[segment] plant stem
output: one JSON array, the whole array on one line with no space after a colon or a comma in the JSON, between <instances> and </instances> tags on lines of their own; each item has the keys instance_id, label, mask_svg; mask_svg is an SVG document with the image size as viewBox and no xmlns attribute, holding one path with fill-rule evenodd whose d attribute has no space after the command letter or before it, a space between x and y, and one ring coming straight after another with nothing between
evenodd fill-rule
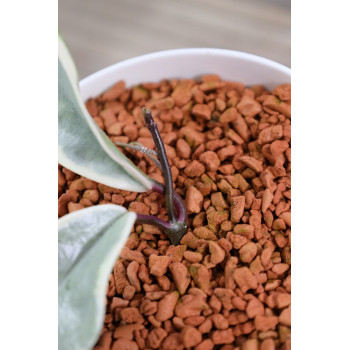
<instances>
[{"instance_id":1,"label":"plant stem","mask_svg":"<svg viewBox=\"0 0 350 350\"><path fill-rule=\"evenodd\" d=\"M157 217L149 215L137 214L137 222L141 224L148 224L153 225L159 228L164 231L166 231L171 228L171 224Z\"/></svg>"},{"instance_id":2,"label":"plant stem","mask_svg":"<svg viewBox=\"0 0 350 350\"><path fill-rule=\"evenodd\" d=\"M165 148L158 129L157 125L153 119L150 109L143 108L142 111L145 122L148 128L152 135L153 139L155 143L158 158L161 164L165 183L165 190L166 208L168 215L170 223L174 223L178 220L176 220L174 204L174 194L173 187L172 176L169 163L166 154Z\"/></svg>"},{"instance_id":3,"label":"plant stem","mask_svg":"<svg viewBox=\"0 0 350 350\"><path fill-rule=\"evenodd\" d=\"M183 201L179 195L174 191L174 203L176 208L177 214L177 222L170 224L170 228L163 228L163 230L171 240L172 244L176 245L180 243L182 236L186 233L187 229L187 210ZM156 192L165 194L165 186L155 180L152 189ZM156 226L162 229L162 228L157 222ZM136 221L139 221L138 217ZM164 222L163 220L160 221Z\"/></svg>"},{"instance_id":4,"label":"plant stem","mask_svg":"<svg viewBox=\"0 0 350 350\"><path fill-rule=\"evenodd\" d=\"M175 191L174 194L174 203L176 208L177 214L177 220L185 225L187 225L187 210L182 199L181 198ZM153 180L154 182L152 189L156 192L163 194L165 194L165 186L157 181Z\"/></svg>"},{"instance_id":5,"label":"plant stem","mask_svg":"<svg viewBox=\"0 0 350 350\"><path fill-rule=\"evenodd\" d=\"M177 245L180 243L182 236L186 233L187 227L183 222L176 222L171 224L159 218L154 216L148 215L137 214L137 217L136 222L140 224L147 224L155 226L161 229L168 237L173 245Z\"/></svg>"},{"instance_id":6,"label":"plant stem","mask_svg":"<svg viewBox=\"0 0 350 350\"><path fill-rule=\"evenodd\" d=\"M144 154L152 160L158 168L162 171L162 168L160 162L152 155L157 155L155 151L148 149L139 143L135 142L128 144L120 142L115 142L115 146L116 145L120 147L127 148L144 153Z\"/></svg>"},{"instance_id":7,"label":"plant stem","mask_svg":"<svg viewBox=\"0 0 350 350\"><path fill-rule=\"evenodd\" d=\"M166 203L166 208L169 219L169 223L155 216L138 214L136 221L141 224L148 224L153 225L161 229L169 238L172 244L176 245L180 243L182 236L187 232L187 211L184 203L181 198L173 189L172 175L163 142L156 124L149 109L143 108L142 112L147 126L151 133L156 147L158 159L159 161L165 182L165 186L157 181L153 180L153 184L152 189L157 192L165 195ZM121 146L128 147L124 143L119 145ZM148 152L144 152L149 156ZM135 146L128 148L134 148Z\"/></svg>"}]
</instances>

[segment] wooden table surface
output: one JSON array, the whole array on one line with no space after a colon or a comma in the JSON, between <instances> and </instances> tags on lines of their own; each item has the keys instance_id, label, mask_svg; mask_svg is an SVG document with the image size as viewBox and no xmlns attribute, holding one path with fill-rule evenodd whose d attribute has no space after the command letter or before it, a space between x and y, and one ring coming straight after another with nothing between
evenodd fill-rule
<instances>
[{"instance_id":1,"label":"wooden table surface","mask_svg":"<svg viewBox=\"0 0 350 350\"><path fill-rule=\"evenodd\" d=\"M69 47L74 58L81 78L107 66L122 60L147 53L168 49L192 47L211 47L238 50L262 56L276 61L290 67L291 56L290 43L290 0L142 0L60 0L58 11L59 16L58 20L60 29Z\"/></svg>"}]
</instances>

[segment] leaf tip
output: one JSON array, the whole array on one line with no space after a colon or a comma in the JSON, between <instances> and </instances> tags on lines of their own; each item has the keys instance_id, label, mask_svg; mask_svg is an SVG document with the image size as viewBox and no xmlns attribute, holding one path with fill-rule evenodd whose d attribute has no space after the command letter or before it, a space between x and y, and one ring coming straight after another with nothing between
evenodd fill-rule
<instances>
[{"instance_id":1,"label":"leaf tip","mask_svg":"<svg viewBox=\"0 0 350 350\"><path fill-rule=\"evenodd\" d=\"M143 107L142 110L143 115L146 125L148 126L155 123L154 122L151 112L151 110L149 108Z\"/></svg>"}]
</instances>

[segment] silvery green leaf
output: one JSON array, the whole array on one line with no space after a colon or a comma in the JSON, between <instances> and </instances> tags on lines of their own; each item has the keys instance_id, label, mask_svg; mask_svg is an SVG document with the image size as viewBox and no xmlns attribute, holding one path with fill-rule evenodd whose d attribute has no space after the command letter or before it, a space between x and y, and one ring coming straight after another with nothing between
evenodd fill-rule
<instances>
[{"instance_id":1,"label":"silvery green leaf","mask_svg":"<svg viewBox=\"0 0 350 350\"><path fill-rule=\"evenodd\" d=\"M59 350L91 350L98 338L103 326L105 311L105 298L109 275L120 252L127 240L136 218L136 214L132 212L127 212L125 208L115 205L106 204L87 208L66 215L59 220L58 227L58 316L59 332L58 330Z\"/></svg>"},{"instance_id":2,"label":"silvery green leaf","mask_svg":"<svg viewBox=\"0 0 350 350\"><path fill-rule=\"evenodd\" d=\"M144 174L127 158L118 149L110 140L106 134L98 126L88 112L81 98L78 87L78 75L72 58L60 34L58 37L58 160L60 164L74 172L100 183L116 188L138 192L143 192L152 188L152 180Z\"/></svg>"}]
</instances>

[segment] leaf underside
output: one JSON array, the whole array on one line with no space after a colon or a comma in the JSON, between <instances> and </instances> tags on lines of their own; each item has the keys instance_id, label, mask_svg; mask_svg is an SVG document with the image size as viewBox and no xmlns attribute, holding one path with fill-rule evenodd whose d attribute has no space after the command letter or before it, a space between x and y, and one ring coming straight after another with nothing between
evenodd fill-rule
<instances>
[{"instance_id":1,"label":"leaf underside","mask_svg":"<svg viewBox=\"0 0 350 350\"><path fill-rule=\"evenodd\" d=\"M59 219L58 248L58 283L59 287L58 294L58 318L59 328L58 332L59 350L90 350L98 339L104 322L105 306L105 296L109 275L120 252L127 240L136 219L136 214L132 212L127 212L125 208L110 204L90 207L67 215Z\"/></svg>"},{"instance_id":2,"label":"leaf underside","mask_svg":"<svg viewBox=\"0 0 350 350\"><path fill-rule=\"evenodd\" d=\"M143 192L152 189L152 180L144 174L127 158L123 154L110 140L107 135L103 132L91 117L86 108L80 96L78 88L77 73L73 61L65 44L59 35L58 42L59 45L58 70L58 159L60 164L76 173L80 175L109 186L120 189L138 192Z\"/></svg>"}]
</instances>

